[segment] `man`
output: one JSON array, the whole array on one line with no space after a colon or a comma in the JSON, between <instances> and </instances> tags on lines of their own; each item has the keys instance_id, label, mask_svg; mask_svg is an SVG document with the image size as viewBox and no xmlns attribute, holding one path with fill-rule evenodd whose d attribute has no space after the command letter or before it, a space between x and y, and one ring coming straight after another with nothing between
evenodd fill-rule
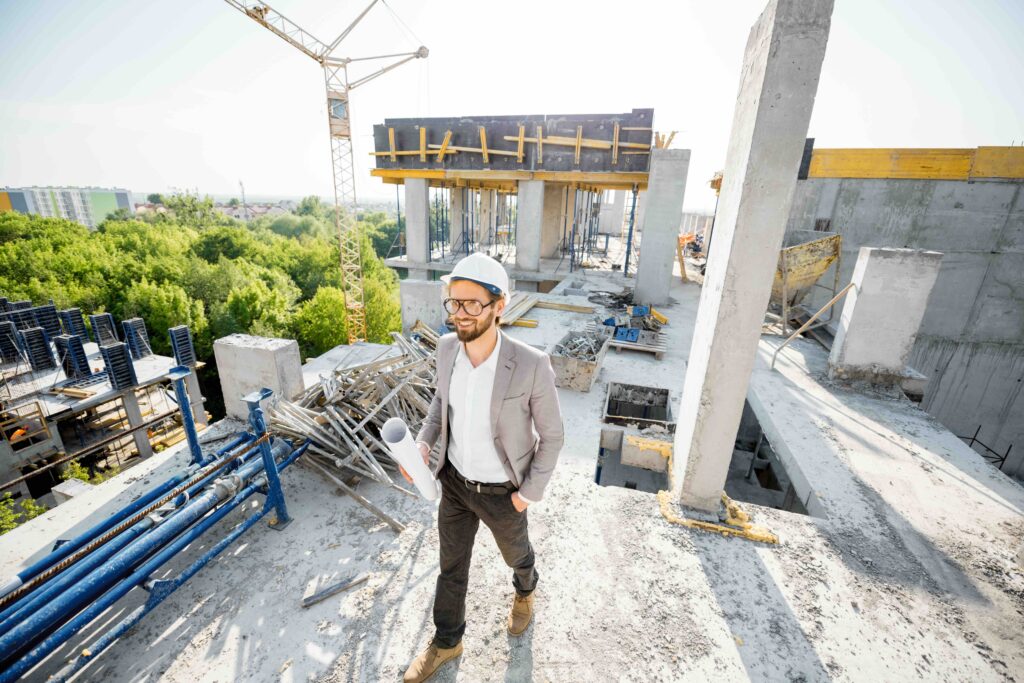
<instances>
[{"instance_id":1,"label":"man","mask_svg":"<svg viewBox=\"0 0 1024 683\"><path fill-rule=\"evenodd\" d=\"M513 569L514 598L508 620L508 632L516 637L525 632L533 617L533 597L538 577L527 528L527 507L541 500L563 442L563 429L554 377L547 355L500 332L497 326L509 292L509 279L503 267L489 256L477 253L460 260L450 275L442 277L449 289L444 305L457 332L442 336L437 347L437 387L427 416L417 438L425 463L435 443L439 456L434 472L443 485L438 515L440 566L433 611L436 633L427 648L413 661L403 679L408 683L426 681L443 663L460 655L465 627L465 604L472 547L481 520L491 531L507 565Z\"/></svg>"}]
</instances>

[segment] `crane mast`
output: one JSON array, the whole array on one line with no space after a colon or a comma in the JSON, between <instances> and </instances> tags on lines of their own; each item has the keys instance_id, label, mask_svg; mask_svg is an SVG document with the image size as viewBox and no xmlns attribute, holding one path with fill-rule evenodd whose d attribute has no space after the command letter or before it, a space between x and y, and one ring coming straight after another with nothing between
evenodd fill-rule
<instances>
[{"instance_id":1,"label":"crane mast","mask_svg":"<svg viewBox=\"0 0 1024 683\"><path fill-rule=\"evenodd\" d=\"M320 64L324 73L331 152L334 193L334 218L339 240L340 265L344 287L346 310L346 326L349 343L366 339L366 318L360 236L355 215L356 203L355 175L350 116L350 91L413 59L428 57L429 51L423 46L412 52L353 58L331 56L336 49L379 0L373 0L335 40L327 45L264 2L245 2L241 0L224 0L229 4ZM347 67L352 63L382 59L396 60L373 72L350 81Z\"/></svg>"}]
</instances>

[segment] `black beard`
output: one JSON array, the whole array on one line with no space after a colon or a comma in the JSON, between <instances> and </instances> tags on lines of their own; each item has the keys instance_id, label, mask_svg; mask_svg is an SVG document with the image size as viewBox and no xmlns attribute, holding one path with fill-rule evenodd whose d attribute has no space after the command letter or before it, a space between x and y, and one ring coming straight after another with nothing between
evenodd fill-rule
<instances>
[{"instance_id":1,"label":"black beard","mask_svg":"<svg viewBox=\"0 0 1024 683\"><path fill-rule=\"evenodd\" d=\"M494 315L492 312L485 321L477 321L473 328L468 330L461 328L456 325L456 331L459 341L463 343L468 343L473 341L480 337L485 332L489 329L494 321Z\"/></svg>"}]
</instances>

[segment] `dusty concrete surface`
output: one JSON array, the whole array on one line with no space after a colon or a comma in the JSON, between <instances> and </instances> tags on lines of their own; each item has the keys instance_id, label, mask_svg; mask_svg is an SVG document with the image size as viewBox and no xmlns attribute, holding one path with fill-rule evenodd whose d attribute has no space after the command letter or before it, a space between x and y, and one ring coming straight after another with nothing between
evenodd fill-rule
<instances>
[{"instance_id":1,"label":"dusty concrete surface","mask_svg":"<svg viewBox=\"0 0 1024 683\"><path fill-rule=\"evenodd\" d=\"M1012 558L1024 542L1024 490L995 471L913 405L849 392L818 379L825 369L825 352L801 345L783 352L780 372L767 371L760 359L751 383L820 504L818 516L803 516L747 505L757 521L779 534L781 545L767 546L689 530L664 521L652 494L592 484L607 381L650 383L679 391L698 288L675 283L669 355L660 363L646 353L609 353L595 389L588 393L559 390L569 437L545 500L528 511L540 576L536 621L519 640L507 636L503 622L512 596L511 578L488 531L480 530L471 572L465 654L440 672L435 681L925 680L1012 681L1024 672L1024 571ZM281 532L257 525L81 673L77 681L395 681L432 632L431 607L438 562L435 506L372 482L359 483L358 491L409 525L399 536L349 499L338 495L316 474L295 465L282 478L294 522ZM109 494L107 483L0 539L0 572L6 575L70 524L66 518L97 507L88 499ZM539 327L512 330L530 343L557 341L579 316L535 308ZM369 582L307 609L298 606L305 593L365 571ZM240 510L166 569L170 575L244 517ZM64 658L91 642L95 628L42 665L32 680L57 669ZM138 598L121 602L100 620L108 625L137 604ZM136 477L144 473L141 465L124 474ZM217 424L212 429L230 432L233 425Z\"/></svg>"}]
</instances>

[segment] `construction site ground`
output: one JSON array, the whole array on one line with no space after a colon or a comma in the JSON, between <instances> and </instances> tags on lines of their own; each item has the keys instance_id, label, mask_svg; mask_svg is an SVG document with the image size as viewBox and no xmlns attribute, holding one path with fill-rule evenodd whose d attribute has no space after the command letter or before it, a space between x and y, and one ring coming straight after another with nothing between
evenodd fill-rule
<instances>
[{"instance_id":1,"label":"construction site ground","mask_svg":"<svg viewBox=\"0 0 1024 683\"><path fill-rule=\"evenodd\" d=\"M1024 488L998 472L947 430L907 401L851 390L823 380L825 351L805 341L786 348L773 372L766 364L779 339L764 338L749 397L765 431L813 512L806 516L745 504L755 521L779 535L775 546L688 529L665 521L654 494L594 484L604 398L609 380L670 388L678 407L700 288L675 281L671 306L659 307L670 319L666 358L636 352L608 353L598 381L589 393L559 390L567 441L545 499L528 510L539 576L535 622L520 639L506 634L505 619L512 595L511 576L486 528L481 528L471 569L464 654L441 671L436 681L1013 680L1024 677L1024 570L1014 557L1024 544ZM409 527L399 535L311 471L296 465L282 475L293 523L280 532L257 525L81 673L81 681L395 681L432 634L431 608L438 565L435 505L364 479L357 490ZM76 526L83 529L187 457L181 444L0 538L0 570L7 576ZM506 330L526 342L546 347L589 320L587 315L534 308L538 327ZM369 574L364 584L304 610L301 597L351 575ZM172 574L243 518L238 511L167 568ZM91 641L86 634L43 663L33 677L42 678ZM573 276L591 290L622 286L621 274ZM137 598L120 603L99 621L108 625L139 603ZM242 427L225 420L203 434L204 441Z\"/></svg>"}]
</instances>

